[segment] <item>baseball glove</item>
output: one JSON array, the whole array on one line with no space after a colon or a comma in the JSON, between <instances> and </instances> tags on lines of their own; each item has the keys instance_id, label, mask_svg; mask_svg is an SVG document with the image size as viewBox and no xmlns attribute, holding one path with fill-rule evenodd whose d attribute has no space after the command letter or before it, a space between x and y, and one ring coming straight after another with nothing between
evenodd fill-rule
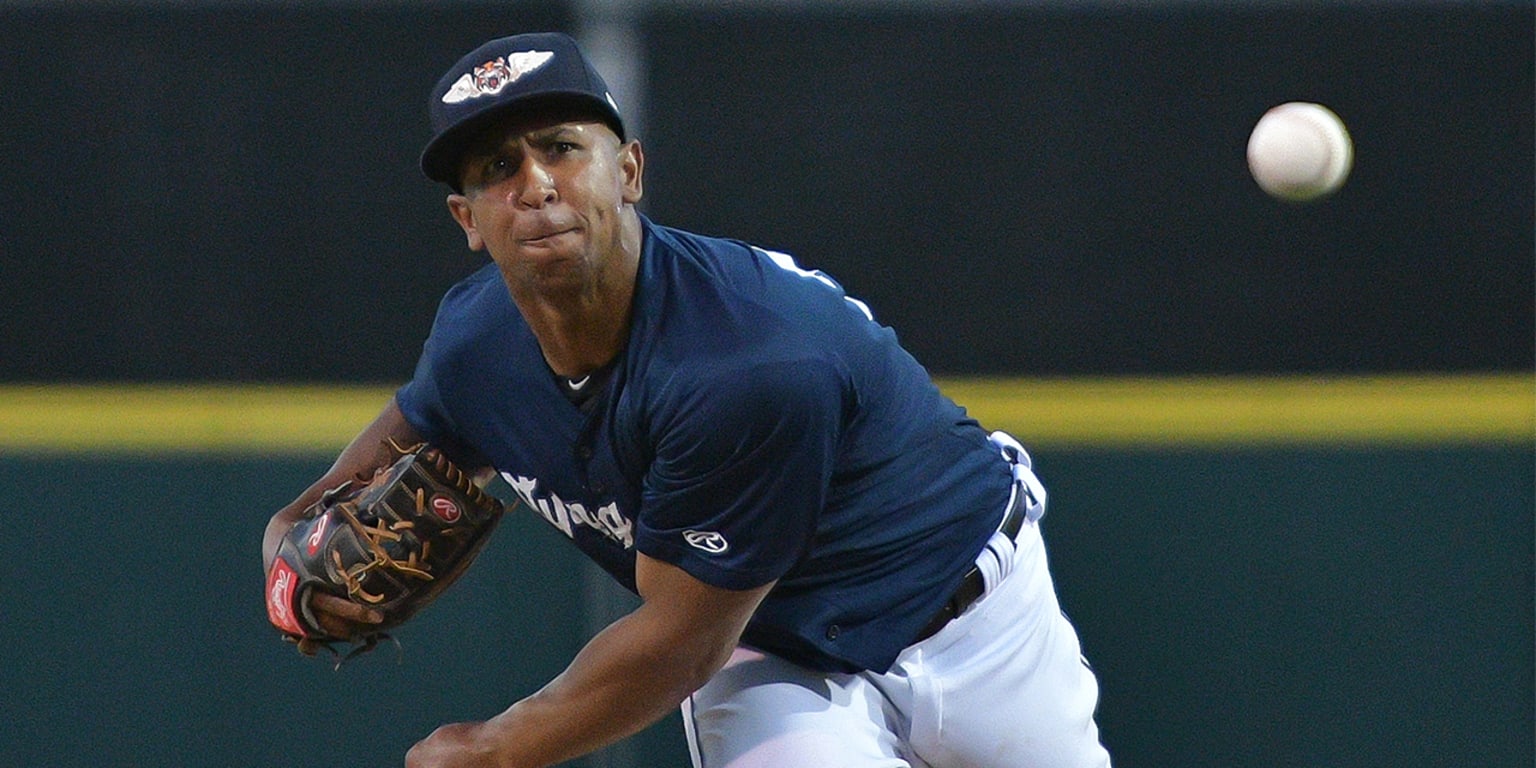
<instances>
[{"instance_id":1,"label":"baseball glove","mask_svg":"<svg viewBox=\"0 0 1536 768\"><path fill-rule=\"evenodd\" d=\"M502 502L485 492L435 448L422 444L407 449L395 448L402 455L388 467L326 491L285 535L267 574L266 595L269 620L308 656L323 646L343 660L372 649L382 638L425 606L431 603L467 569L504 513ZM316 589L375 609L385 620L360 636L334 637L322 629L309 609L309 596ZM348 640L357 646L342 658L331 643Z\"/></svg>"}]
</instances>

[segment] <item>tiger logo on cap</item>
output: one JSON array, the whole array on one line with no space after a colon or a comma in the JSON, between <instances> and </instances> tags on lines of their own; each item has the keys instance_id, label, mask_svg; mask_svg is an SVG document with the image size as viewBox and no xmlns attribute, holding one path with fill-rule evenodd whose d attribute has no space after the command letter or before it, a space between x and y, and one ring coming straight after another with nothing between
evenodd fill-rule
<instances>
[{"instance_id":1,"label":"tiger logo on cap","mask_svg":"<svg viewBox=\"0 0 1536 768\"><path fill-rule=\"evenodd\" d=\"M554 56L552 51L522 51L495 58L475 66L472 71L461 76L447 91L442 98L444 104L456 104L471 99L495 95L524 76L544 66Z\"/></svg>"}]
</instances>

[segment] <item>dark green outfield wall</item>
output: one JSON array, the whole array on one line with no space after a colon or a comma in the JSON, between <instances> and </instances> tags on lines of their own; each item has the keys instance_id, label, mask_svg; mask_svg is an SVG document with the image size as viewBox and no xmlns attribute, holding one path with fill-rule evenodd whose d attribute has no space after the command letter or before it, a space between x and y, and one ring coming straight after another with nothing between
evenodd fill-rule
<instances>
[{"instance_id":1,"label":"dark green outfield wall","mask_svg":"<svg viewBox=\"0 0 1536 768\"><path fill-rule=\"evenodd\" d=\"M1469 768L1526 765L1532 756L1533 594L1531 531L1533 450L1528 446L1436 449L1296 449L1038 452L1038 464L1052 494L1046 526L1063 600L1101 677L1103 731L1121 766ZM387 647L334 673L325 662L300 658L265 625L257 544L266 515L327 463L318 459L8 459L0 460L0 490L9 501L0 641L4 764L61 767L397 766L409 744L446 719L486 717L556 674L585 639L584 569L571 548L529 514L511 519L462 583L400 633L401 653ZM625 746L636 766L687 766L676 716Z\"/></svg>"},{"instance_id":2,"label":"dark green outfield wall","mask_svg":"<svg viewBox=\"0 0 1536 768\"><path fill-rule=\"evenodd\" d=\"M1101 725L1126 766L1444 766L1517 766L1532 761L1533 703L1532 449L1186 451L1047 455L1039 460L1054 494L1049 530L1062 594L1102 679Z\"/></svg>"}]
</instances>

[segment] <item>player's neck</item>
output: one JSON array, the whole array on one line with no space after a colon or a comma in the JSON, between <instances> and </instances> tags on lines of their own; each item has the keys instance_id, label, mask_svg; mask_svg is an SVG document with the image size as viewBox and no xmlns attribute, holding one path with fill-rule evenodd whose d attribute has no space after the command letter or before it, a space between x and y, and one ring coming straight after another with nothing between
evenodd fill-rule
<instances>
[{"instance_id":1,"label":"player's neck","mask_svg":"<svg viewBox=\"0 0 1536 768\"><path fill-rule=\"evenodd\" d=\"M612 361L626 345L632 316L633 278L620 290L591 300L556 303L542 302L532 307L519 306L539 344L546 361L554 373L571 378L582 377Z\"/></svg>"},{"instance_id":2,"label":"player's neck","mask_svg":"<svg viewBox=\"0 0 1536 768\"><path fill-rule=\"evenodd\" d=\"M575 379L584 376L612 361L627 343L641 247L639 218L633 218L612 244L602 270L584 285L566 291L550 292L516 287L513 280L508 280L514 302L535 336L550 367L557 374Z\"/></svg>"},{"instance_id":3,"label":"player's neck","mask_svg":"<svg viewBox=\"0 0 1536 768\"><path fill-rule=\"evenodd\" d=\"M614 329L614 333L600 337L590 334L583 334L558 341L547 341L545 336L538 337L545 360L553 372L569 379L578 379L588 375L614 360L624 347L628 327L627 322L622 328Z\"/></svg>"}]
</instances>

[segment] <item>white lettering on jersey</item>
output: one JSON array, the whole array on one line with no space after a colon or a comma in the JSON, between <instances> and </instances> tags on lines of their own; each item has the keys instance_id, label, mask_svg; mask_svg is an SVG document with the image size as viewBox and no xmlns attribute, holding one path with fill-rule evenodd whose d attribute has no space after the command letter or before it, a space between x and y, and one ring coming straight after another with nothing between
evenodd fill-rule
<instances>
[{"instance_id":1,"label":"white lettering on jersey","mask_svg":"<svg viewBox=\"0 0 1536 768\"><path fill-rule=\"evenodd\" d=\"M595 530L627 550L634 547L634 523L620 513L616 503L610 503L593 510L578 502L566 502L553 492L544 498L536 493L538 483L536 479L502 472L502 476L527 506L536 511L548 522L568 537L574 538L575 527L586 527Z\"/></svg>"},{"instance_id":2,"label":"white lettering on jersey","mask_svg":"<svg viewBox=\"0 0 1536 768\"><path fill-rule=\"evenodd\" d=\"M754 249L766 256L777 266L787 271L816 280L838 291L842 291L842 287L833 279L819 270L807 270L798 266L793 257L785 253L754 247ZM860 300L844 294L843 298L861 312L869 320L874 321L873 313L866 304Z\"/></svg>"}]
</instances>

